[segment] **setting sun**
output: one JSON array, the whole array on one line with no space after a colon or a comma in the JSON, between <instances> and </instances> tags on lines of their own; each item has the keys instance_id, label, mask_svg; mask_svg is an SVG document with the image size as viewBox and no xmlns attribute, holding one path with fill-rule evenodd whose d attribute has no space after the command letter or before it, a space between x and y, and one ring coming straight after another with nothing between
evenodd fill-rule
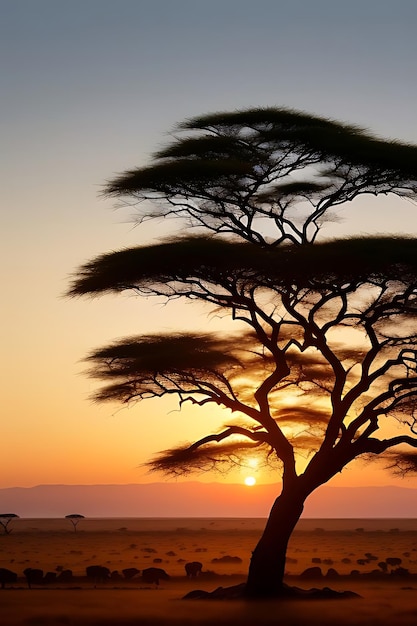
<instances>
[{"instance_id":1,"label":"setting sun","mask_svg":"<svg viewBox=\"0 0 417 626\"><path fill-rule=\"evenodd\" d=\"M253 476L249 476L244 479L244 484L247 486L253 486L256 484L256 480Z\"/></svg>"}]
</instances>

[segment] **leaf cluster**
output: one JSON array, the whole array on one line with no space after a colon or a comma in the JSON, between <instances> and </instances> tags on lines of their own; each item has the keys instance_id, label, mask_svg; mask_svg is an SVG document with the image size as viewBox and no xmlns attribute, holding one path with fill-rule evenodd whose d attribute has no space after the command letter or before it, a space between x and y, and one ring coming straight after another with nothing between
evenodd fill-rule
<instances>
[{"instance_id":1,"label":"leaf cluster","mask_svg":"<svg viewBox=\"0 0 417 626\"><path fill-rule=\"evenodd\" d=\"M186 237L166 241L158 244L127 249L102 255L82 266L77 273L68 293L73 296L121 291L127 289L147 289L156 291L171 282L176 284L171 293L187 291L193 296L193 285L210 284L227 287L238 283L249 288L256 285L278 291L294 285L296 289L309 288L320 291L351 284L356 288L363 283L380 284L387 281L400 281L404 284L413 284L417 279L417 241L411 238L381 236L377 237L364 237L327 241L310 245L285 245L275 248L263 248L251 244L206 237Z\"/></svg>"}]
</instances>

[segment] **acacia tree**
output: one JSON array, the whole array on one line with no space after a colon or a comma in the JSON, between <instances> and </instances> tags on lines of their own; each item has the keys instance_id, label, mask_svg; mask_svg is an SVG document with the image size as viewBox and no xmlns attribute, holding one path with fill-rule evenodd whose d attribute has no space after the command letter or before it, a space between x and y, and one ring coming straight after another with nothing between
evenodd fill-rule
<instances>
[{"instance_id":1,"label":"acacia tree","mask_svg":"<svg viewBox=\"0 0 417 626\"><path fill-rule=\"evenodd\" d=\"M73 527L74 532L77 532L77 526L82 519L86 519L84 518L86 517L80 514L70 514L65 516L65 518L69 520L71 523Z\"/></svg>"},{"instance_id":2,"label":"acacia tree","mask_svg":"<svg viewBox=\"0 0 417 626\"><path fill-rule=\"evenodd\" d=\"M4 514L0 514L0 524L3 529L4 534L9 534L12 532L12 528L9 528L11 521L17 518L19 518L19 515L11 513L2 513Z\"/></svg>"},{"instance_id":3,"label":"acacia tree","mask_svg":"<svg viewBox=\"0 0 417 626\"><path fill-rule=\"evenodd\" d=\"M237 322L236 334L176 332L127 338L93 351L87 358L91 374L106 383L94 396L99 401L129 402L171 395L200 407L211 403L229 410L234 415L222 431L204 435L201 439L163 452L150 461L151 468L173 474L228 466L256 454L275 467L281 486L262 535L252 555L246 587L247 597L271 596L282 593L287 544L309 494L358 457L368 459L389 455L389 463L404 471L414 466L417 437L417 268L416 239L389 235L326 240L321 226L335 208L346 206L363 194L388 195L415 201L417 190L417 146L377 139L361 128L285 109L268 108L206 115L180 123L172 143L156 154L150 166L128 171L108 183L104 193L137 206L137 221L170 217L178 219L179 235L153 244L104 254L80 267L68 292L72 295L115 293L130 289L142 296L162 296L169 301L180 298L205 302ZM385 429L389 418L398 426L394 435ZM184 226L195 229L184 237Z\"/></svg>"}]
</instances>

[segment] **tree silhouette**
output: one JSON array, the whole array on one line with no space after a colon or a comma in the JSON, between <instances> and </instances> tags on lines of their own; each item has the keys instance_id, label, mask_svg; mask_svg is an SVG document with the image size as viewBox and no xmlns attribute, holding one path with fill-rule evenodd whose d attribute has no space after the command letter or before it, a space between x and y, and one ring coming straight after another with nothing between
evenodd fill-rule
<instances>
[{"instance_id":1,"label":"tree silhouette","mask_svg":"<svg viewBox=\"0 0 417 626\"><path fill-rule=\"evenodd\" d=\"M68 292L72 295L93 295L131 290L142 296L163 296L167 301L180 298L205 302L238 323L236 334L178 332L127 338L94 351L87 358L91 375L106 383L96 394L96 400L126 402L171 395L200 407L211 403L229 410L234 416L221 432L204 435L200 440L162 452L150 462L151 468L173 474L227 467L256 455L275 468L283 482L262 536L253 553L246 586L247 597L271 596L282 593L287 544L308 496L355 459L383 458L398 471L406 471L415 466L417 441L417 329L417 239L387 235L328 240L321 236L324 221L333 219L332 212L365 194L394 196L415 201L417 189L417 146L379 139L357 127L285 109L268 108L207 115L188 120L178 126L172 144L156 154L150 166L128 171L107 184L104 194L137 206L137 221L166 217L178 218L179 234L156 244L104 254L81 266ZM394 437L385 428L390 417L398 425ZM195 230L184 236L185 227Z\"/></svg>"},{"instance_id":2,"label":"tree silhouette","mask_svg":"<svg viewBox=\"0 0 417 626\"><path fill-rule=\"evenodd\" d=\"M2 526L4 534L9 534L13 531L11 530L13 529L9 528L10 522L14 519L19 518L19 515L11 513L3 513L5 514L0 514L0 525Z\"/></svg>"},{"instance_id":3,"label":"tree silhouette","mask_svg":"<svg viewBox=\"0 0 417 626\"><path fill-rule=\"evenodd\" d=\"M79 522L83 519L84 519L84 516L80 514L70 514L65 516L65 518L69 520L72 523L74 531L75 533L77 530L77 526Z\"/></svg>"}]
</instances>

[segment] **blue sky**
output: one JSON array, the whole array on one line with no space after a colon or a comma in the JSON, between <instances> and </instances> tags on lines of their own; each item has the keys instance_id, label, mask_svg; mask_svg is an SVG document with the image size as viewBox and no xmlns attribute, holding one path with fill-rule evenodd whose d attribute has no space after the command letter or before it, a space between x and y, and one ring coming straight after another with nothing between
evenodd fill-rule
<instances>
[{"instance_id":1,"label":"blue sky","mask_svg":"<svg viewBox=\"0 0 417 626\"><path fill-rule=\"evenodd\" d=\"M112 202L98 198L102 184L116 173L146 163L151 153L162 145L175 122L200 113L257 106L286 106L365 126L379 135L417 143L417 40L415 36L417 4L412 0L331 2L326 0L303 1L189 0L81 0L1 0L0 57L2 94L0 115L2 150L0 157L2 233L1 264L4 305L1 310L2 347L3 417L0 486L30 485L45 482L137 482L144 476L136 467L154 451L177 442L165 426L170 407L162 402L152 407L155 429L143 437L140 420L150 409L140 408L120 413L90 404L87 399L95 384L82 376L81 358L89 349L115 337L168 327L166 311L130 298L70 302L62 298L71 272L83 261L102 252L142 242L159 236L158 228L135 229L129 221L129 212L114 209ZM387 229L417 232L417 221L413 207L406 207L404 214L385 204L377 215ZM188 325L200 326L205 317L187 310ZM175 431L189 428L186 415L176 423ZM372 210L362 230L376 221ZM203 433L207 423L203 417L198 434ZM174 308L169 322L176 321ZM94 462L87 456L94 450Z\"/></svg>"}]
</instances>

